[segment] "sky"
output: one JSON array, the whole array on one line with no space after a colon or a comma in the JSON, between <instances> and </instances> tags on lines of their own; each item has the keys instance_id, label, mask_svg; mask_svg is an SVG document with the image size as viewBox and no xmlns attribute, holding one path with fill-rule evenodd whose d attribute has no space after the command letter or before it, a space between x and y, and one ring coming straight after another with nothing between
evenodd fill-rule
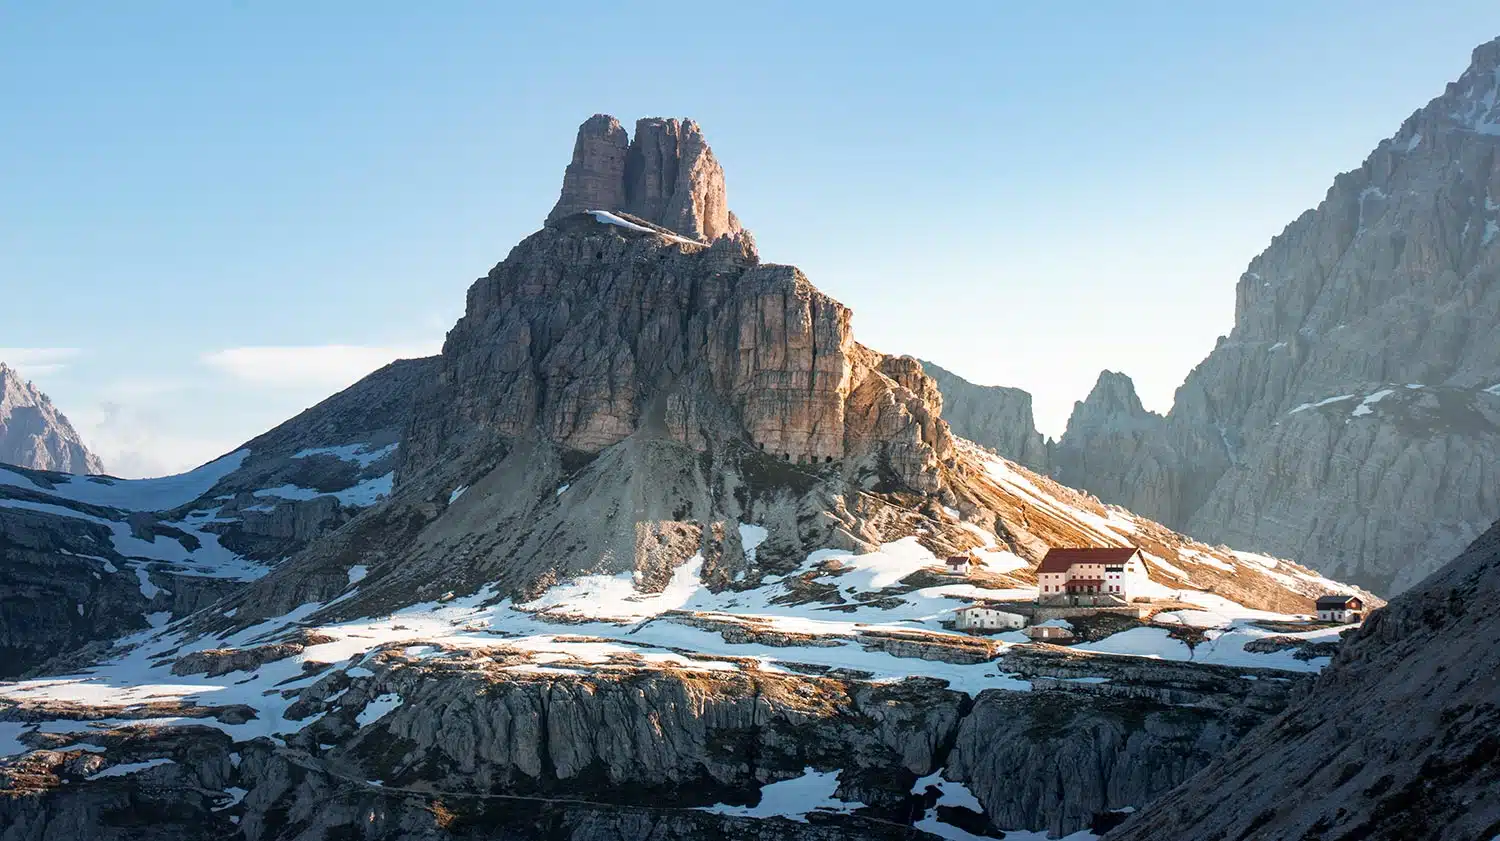
<instances>
[{"instance_id":1,"label":"sky","mask_svg":"<svg viewBox=\"0 0 1500 841\"><path fill-rule=\"evenodd\" d=\"M726 171L730 204L756 237L765 260L799 265L817 286L853 308L856 338L875 349L931 359L975 382L1022 387L1034 394L1039 429L1055 437L1103 368L1129 373L1149 409L1169 410L1175 388L1232 325L1235 282L1252 256L1466 66L1471 48L1500 34L1500 3L1475 1L1185 3L778 4L271 2L0 3L0 356L48 392L115 476L176 473L226 452L394 358L437 353L470 285L540 224L556 198L578 124L590 115L695 117Z\"/></svg>"}]
</instances>

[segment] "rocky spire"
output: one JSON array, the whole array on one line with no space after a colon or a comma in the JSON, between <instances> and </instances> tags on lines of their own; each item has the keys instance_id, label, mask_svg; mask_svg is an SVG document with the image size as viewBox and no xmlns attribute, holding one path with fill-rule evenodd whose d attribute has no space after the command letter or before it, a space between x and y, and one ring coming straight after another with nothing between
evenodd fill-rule
<instances>
[{"instance_id":1,"label":"rocky spire","mask_svg":"<svg viewBox=\"0 0 1500 841\"><path fill-rule=\"evenodd\" d=\"M1068 424L1068 431L1073 431L1080 426L1126 423L1132 425L1159 421L1160 417L1146 410L1138 397L1132 379L1125 373L1103 370L1085 401L1076 402Z\"/></svg>"},{"instance_id":2,"label":"rocky spire","mask_svg":"<svg viewBox=\"0 0 1500 841\"><path fill-rule=\"evenodd\" d=\"M711 241L722 236L737 236L743 231L736 217L728 210L724 174L696 121L646 117L637 121L635 138L631 142L619 121L610 115L596 114L580 126L571 163L567 166L560 198L546 220L550 224L570 214L591 210L621 211L695 239Z\"/></svg>"},{"instance_id":3,"label":"rocky spire","mask_svg":"<svg viewBox=\"0 0 1500 841\"><path fill-rule=\"evenodd\" d=\"M0 362L0 462L35 469L74 473L100 474L105 471L100 460L87 449L67 418L55 408L49 398L20 376L15 370Z\"/></svg>"},{"instance_id":4,"label":"rocky spire","mask_svg":"<svg viewBox=\"0 0 1500 841\"><path fill-rule=\"evenodd\" d=\"M561 196L547 218L548 224L567 215L588 210L623 210L625 206L625 164L629 143L626 131L615 117L597 113L579 127L571 162L565 170Z\"/></svg>"}]
</instances>

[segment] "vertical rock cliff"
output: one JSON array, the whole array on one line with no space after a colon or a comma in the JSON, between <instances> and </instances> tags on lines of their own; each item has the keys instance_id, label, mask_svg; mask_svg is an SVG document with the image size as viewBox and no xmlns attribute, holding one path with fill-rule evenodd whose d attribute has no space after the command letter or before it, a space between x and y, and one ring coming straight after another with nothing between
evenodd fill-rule
<instances>
[{"instance_id":1,"label":"vertical rock cliff","mask_svg":"<svg viewBox=\"0 0 1500 841\"><path fill-rule=\"evenodd\" d=\"M1021 389L998 386L981 386L970 382L930 362L922 361L923 368L936 383L944 398L944 416L956 434L994 450L1002 456L1045 475L1051 471L1050 444L1035 427L1031 394Z\"/></svg>"},{"instance_id":2,"label":"vertical rock cliff","mask_svg":"<svg viewBox=\"0 0 1500 841\"><path fill-rule=\"evenodd\" d=\"M1205 539L1301 559L1327 573L1382 590L1404 590L1433 569L1431 558L1451 557L1500 514L1500 217L1500 42L1499 38L1478 48L1462 77L1377 146L1361 167L1338 176L1321 205L1297 218L1251 263L1238 282L1234 328L1187 378L1166 418L1146 423L1131 404L1100 414L1086 401L1057 448L1058 477Z\"/></svg>"}]
</instances>

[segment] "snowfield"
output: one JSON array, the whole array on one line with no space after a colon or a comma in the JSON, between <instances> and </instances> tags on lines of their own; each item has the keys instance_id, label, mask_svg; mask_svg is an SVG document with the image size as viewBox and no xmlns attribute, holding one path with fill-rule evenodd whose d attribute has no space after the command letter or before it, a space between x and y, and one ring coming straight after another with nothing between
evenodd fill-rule
<instances>
[{"instance_id":1,"label":"snowfield","mask_svg":"<svg viewBox=\"0 0 1500 841\"><path fill-rule=\"evenodd\" d=\"M186 473L161 478L124 480L107 477L71 476L57 481L52 489L40 484L0 463L0 484L47 493L70 501L131 511L164 511L180 507L199 498L210 490L219 480L240 468L250 451L239 450Z\"/></svg>"}]
</instances>

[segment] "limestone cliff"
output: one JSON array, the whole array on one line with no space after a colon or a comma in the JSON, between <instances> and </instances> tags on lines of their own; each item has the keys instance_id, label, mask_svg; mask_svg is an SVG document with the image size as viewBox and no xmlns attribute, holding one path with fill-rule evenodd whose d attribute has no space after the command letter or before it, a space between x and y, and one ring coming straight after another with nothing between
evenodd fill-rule
<instances>
[{"instance_id":1,"label":"limestone cliff","mask_svg":"<svg viewBox=\"0 0 1500 841\"><path fill-rule=\"evenodd\" d=\"M80 437L66 417L53 405L50 399L13 369L0 362L0 462L32 469L81 474L102 474L105 470L100 460L86 448Z\"/></svg>"},{"instance_id":2,"label":"limestone cliff","mask_svg":"<svg viewBox=\"0 0 1500 841\"><path fill-rule=\"evenodd\" d=\"M1450 557L1500 514L1500 443L1495 420L1500 408L1500 113L1500 43L1499 39L1478 47L1462 77L1377 146L1361 167L1338 176L1323 202L1287 226L1238 280L1234 328L1187 378L1166 418L1125 434L1119 428L1140 425L1131 408L1071 425L1058 446L1059 477L1208 540L1295 558L1377 589L1400 591L1433 570L1432 559Z\"/></svg>"},{"instance_id":3,"label":"limestone cliff","mask_svg":"<svg viewBox=\"0 0 1500 841\"><path fill-rule=\"evenodd\" d=\"M936 383L944 398L944 416L956 434L974 442L993 449L1001 455L1039 473L1046 474L1051 472L1050 444L1035 427L1031 395L1023 390L1009 387L976 385L928 361L922 361L923 368Z\"/></svg>"}]
</instances>

